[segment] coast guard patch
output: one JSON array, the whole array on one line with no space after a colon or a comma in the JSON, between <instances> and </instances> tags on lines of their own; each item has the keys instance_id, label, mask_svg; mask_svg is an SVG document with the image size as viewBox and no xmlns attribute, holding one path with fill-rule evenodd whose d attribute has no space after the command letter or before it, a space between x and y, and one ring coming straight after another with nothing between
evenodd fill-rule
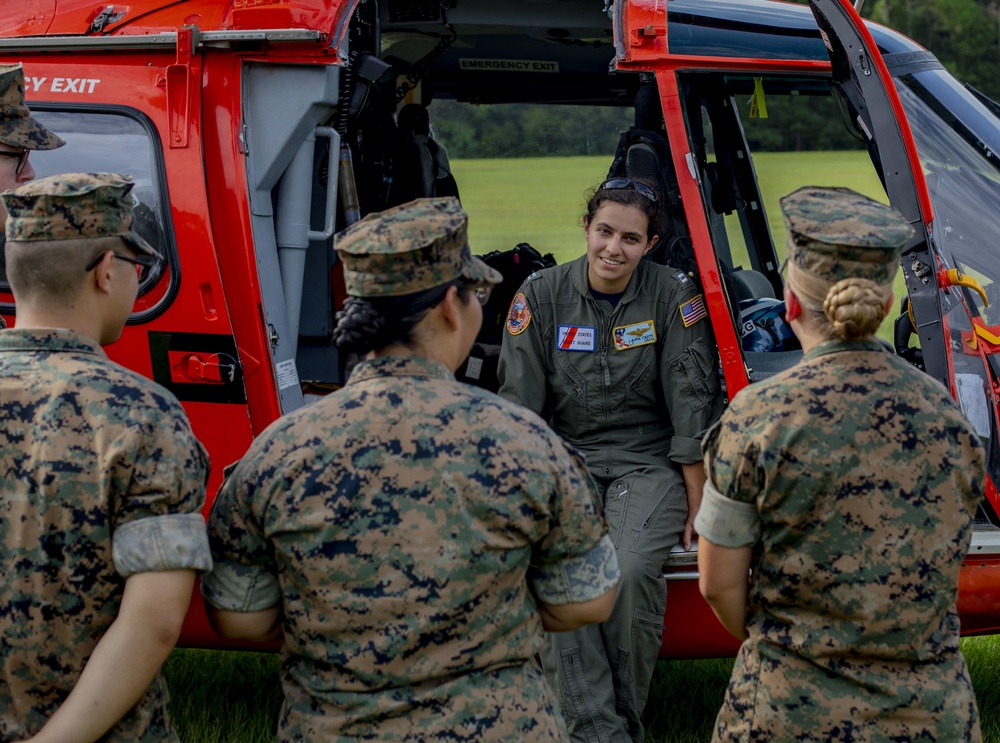
<instances>
[{"instance_id":1,"label":"coast guard patch","mask_svg":"<svg viewBox=\"0 0 1000 743\"><path fill-rule=\"evenodd\" d=\"M594 352L596 347L596 331L595 327L579 326L569 326L559 325L557 329L557 335L556 346L559 350L572 351Z\"/></svg>"},{"instance_id":2,"label":"coast guard patch","mask_svg":"<svg viewBox=\"0 0 1000 743\"><path fill-rule=\"evenodd\" d=\"M684 326L689 327L707 316L707 312L702 295L700 294L678 307Z\"/></svg>"},{"instance_id":3,"label":"coast guard patch","mask_svg":"<svg viewBox=\"0 0 1000 743\"><path fill-rule=\"evenodd\" d=\"M531 312L526 299L522 293L518 293L514 298L511 303L505 325L508 332L512 335L517 335L525 331L531 322Z\"/></svg>"},{"instance_id":4,"label":"coast guard patch","mask_svg":"<svg viewBox=\"0 0 1000 743\"><path fill-rule=\"evenodd\" d=\"M621 350L656 343L656 332L653 320L648 320L643 322L614 328L613 333L614 343L616 350Z\"/></svg>"}]
</instances>

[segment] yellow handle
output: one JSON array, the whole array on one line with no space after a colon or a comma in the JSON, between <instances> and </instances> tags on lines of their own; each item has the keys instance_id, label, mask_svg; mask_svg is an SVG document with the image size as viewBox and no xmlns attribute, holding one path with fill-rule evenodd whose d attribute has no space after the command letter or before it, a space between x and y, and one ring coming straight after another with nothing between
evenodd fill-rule
<instances>
[{"instance_id":1,"label":"yellow handle","mask_svg":"<svg viewBox=\"0 0 1000 743\"><path fill-rule=\"evenodd\" d=\"M985 307L989 307L989 302L985 291L979 282L975 278L961 273L959 269L955 268L947 270L947 280L941 283L946 286L958 285L972 289L978 293L982 299Z\"/></svg>"}]
</instances>

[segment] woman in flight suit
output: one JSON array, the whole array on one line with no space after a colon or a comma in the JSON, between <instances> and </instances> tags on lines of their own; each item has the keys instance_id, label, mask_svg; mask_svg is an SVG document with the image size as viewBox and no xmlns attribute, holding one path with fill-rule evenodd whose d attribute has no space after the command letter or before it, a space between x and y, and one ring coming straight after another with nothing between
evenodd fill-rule
<instances>
[{"instance_id":1,"label":"woman in flight suit","mask_svg":"<svg viewBox=\"0 0 1000 743\"><path fill-rule=\"evenodd\" d=\"M622 575L612 616L602 624L547 637L542 663L558 693L573 741L623 743L643 741L641 717L661 640L667 590L661 569L672 547L680 542L690 549L704 479L700 439L721 408L715 346L702 294L688 274L641 259L655 245L660 213L658 195L645 183L618 177L601 183L589 200L583 222L588 252L575 261L537 272L526 281L510 306L499 363L500 395L540 414L560 436L583 452L590 472L600 489Z\"/></svg>"}]
</instances>

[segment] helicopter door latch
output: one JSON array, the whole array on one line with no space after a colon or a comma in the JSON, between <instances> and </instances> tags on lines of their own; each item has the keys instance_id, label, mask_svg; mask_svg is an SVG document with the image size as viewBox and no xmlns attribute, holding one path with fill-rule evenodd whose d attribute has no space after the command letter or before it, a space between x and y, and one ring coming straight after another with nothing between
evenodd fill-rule
<instances>
[{"instance_id":1,"label":"helicopter door latch","mask_svg":"<svg viewBox=\"0 0 1000 743\"><path fill-rule=\"evenodd\" d=\"M169 352L169 358L172 381L178 383L215 384L231 384L235 382L237 371L237 363L224 354L208 354L185 352Z\"/></svg>"},{"instance_id":2,"label":"helicopter door latch","mask_svg":"<svg viewBox=\"0 0 1000 743\"><path fill-rule=\"evenodd\" d=\"M976 291L982 299L985 307L989 307L990 304L985 291L981 284L973 277L963 273L957 268L951 269L942 269L938 272L937 277L939 287L944 288L952 286L962 286Z\"/></svg>"}]
</instances>

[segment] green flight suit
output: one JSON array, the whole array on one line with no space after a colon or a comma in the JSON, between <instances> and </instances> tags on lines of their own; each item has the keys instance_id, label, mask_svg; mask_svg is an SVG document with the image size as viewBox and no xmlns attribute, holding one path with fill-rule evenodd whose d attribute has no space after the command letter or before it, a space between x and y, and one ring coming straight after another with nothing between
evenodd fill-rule
<instances>
[{"instance_id":1,"label":"green flight suit","mask_svg":"<svg viewBox=\"0 0 1000 743\"><path fill-rule=\"evenodd\" d=\"M644 740L640 718L662 637L666 592L661 566L682 533L687 514L686 493L679 465L701 461L701 435L720 414L722 403L715 346L704 303L694 282L683 272L641 260L617 306L590 294L587 257L535 273L521 288L508 314L499 364L500 395L539 413L561 436L584 453L590 472L600 487L622 574L613 615L603 625L548 635L542 661L557 692L573 740L605 743Z\"/></svg>"}]
</instances>

